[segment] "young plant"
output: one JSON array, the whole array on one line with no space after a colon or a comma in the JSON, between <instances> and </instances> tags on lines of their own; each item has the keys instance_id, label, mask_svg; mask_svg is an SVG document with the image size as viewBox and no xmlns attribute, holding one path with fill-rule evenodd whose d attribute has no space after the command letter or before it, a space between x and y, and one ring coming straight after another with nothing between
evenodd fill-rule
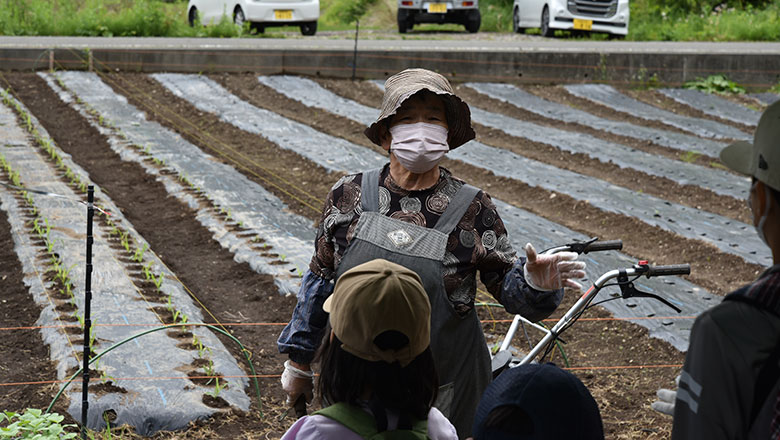
<instances>
[{"instance_id":1,"label":"young plant","mask_svg":"<svg viewBox=\"0 0 780 440\"><path fill-rule=\"evenodd\" d=\"M72 424L60 425L65 416L54 413L46 413L38 409L29 408L22 414L10 411L0 413L0 423L7 423L6 427L0 427L0 438L9 439L39 439L43 440L54 439L68 440L76 438L78 434L75 432L67 432L66 429L75 429L78 427Z\"/></svg>"},{"instance_id":2,"label":"young plant","mask_svg":"<svg viewBox=\"0 0 780 440\"><path fill-rule=\"evenodd\" d=\"M188 317L186 314L182 314L180 318L180 322L178 322L182 325L181 330L182 328L182 332L186 332L187 328Z\"/></svg>"},{"instance_id":3,"label":"young plant","mask_svg":"<svg viewBox=\"0 0 780 440\"><path fill-rule=\"evenodd\" d=\"M143 243L143 246L140 248L136 248L136 250L132 258L135 261L139 263L143 260L143 256L148 247L147 243Z\"/></svg>"},{"instance_id":4,"label":"young plant","mask_svg":"<svg viewBox=\"0 0 780 440\"><path fill-rule=\"evenodd\" d=\"M129 233L124 231L120 231L120 237L121 243L124 248L128 253L130 252Z\"/></svg>"},{"instance_id":5,"label":"young plant","mask_svg":"<svg viewBox=\"0 0 780 440\"><path fill-rule=\"evenodd\" d=\"M152 280L155 286L158 290L160 290L164 280L164 273L160 272L159 276L154 276L154 274L150 275L152 276Z\"/></svg>"},{"instance_id":6,"label":"young plant","mask_svg":"<svg viewBox=\"0 0 780 440\"><path fill-rule=\"evenodd\" d=\"M211 352L210 348L203 345L201 340L195 336L193 336L193 344L197 349L199 358L205 358L205 353L211 354Z\"/></svg>"},{"instance_id":7,"label":"young plant","mask_svg":"<svg viewBox=\"0 0 780 440\"><path fill-rule=\"evenodd\" d=\"M205 373L205 375L209 377L209 381L207 383L208 385L211 381L213 377L214 379L215 375L215 372L212 360L209 360L207 366L206 364L203 368Z\"/></svg>"},{"instance_id":8,"label":"young plant","mask_svg":"<svg viewBox=\"0 0 780 440\"><path fill-rule=\"evenodd\" d=\"M148 262L147 264L143 266L143 270L145 278L148 281L154 279L154 275L151 269L152 262Z\"/></svg>"},{"instance_id":9,"label":"young plant","mask_svg":"<svg viewBox=\"0 0 780 440\"><path fill-rule=\"evenodd\" d=\"M210 395L215 399L218 398L221 391L225 387L220 385L218 377L215 377L215 384L214 389L212 392L206 393Z\"/></svg>"},{"instance_id":10,"label":"young plant","mask_svg":"<svg viewBox=\"0 0 780 440\"><path fill-rule=\"evenodd\" d=\"M96 321L90 326L89 337L89 343L90 351L94 345L95 339L96 341L95 331L95 327Z\"/></svg>"}]
</instances>

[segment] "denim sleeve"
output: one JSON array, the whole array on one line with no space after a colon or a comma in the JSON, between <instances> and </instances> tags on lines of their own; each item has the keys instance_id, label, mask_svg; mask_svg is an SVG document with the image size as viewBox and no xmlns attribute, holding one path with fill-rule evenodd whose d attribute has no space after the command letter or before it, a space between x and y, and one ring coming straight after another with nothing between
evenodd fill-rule
<instances>
[{"instance_id":1,"label":"denim sleeve","mask_svg":"<svg viewBox=\"0 0 780 440\"><path fill-rule=\"evenodd\" d=\"M332 280L321 278L310 270L307 270L303 278L301 286L297 296L297 302L290 321L281 332L277 342L278 348L281 353L287 353L292 361L303 364L309 364L313 360L315 352L322 340L328 319L328 315L323 309L324 300L333 292L333 284Z\"/></svg>"},{"instance_id":2,"label":"denim sleeve","mask_svg":"<svg viewBox=\"0 0 780 440\"><path fill-rule=\"evenodd\" d=\"M520 315L532 322L537 322L550 316L560 304L564 295L563 289L552 291L539 291L531 288L525 280L523 267L526 261L525 257L518 257L513 266L503 279L499 300L507 312Z\"/></svg>"}]
</instances>

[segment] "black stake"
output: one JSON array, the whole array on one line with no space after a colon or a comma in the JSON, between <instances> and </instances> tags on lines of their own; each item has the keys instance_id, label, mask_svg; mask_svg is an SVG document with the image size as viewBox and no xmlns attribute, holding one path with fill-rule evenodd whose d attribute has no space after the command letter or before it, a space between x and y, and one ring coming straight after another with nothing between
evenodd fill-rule
<instances>
[{"instance_id":1,"label":"black stake","mask_svg":"<svg viewBox=\"0 0 780 440\"><path fill-rule=\"evenodd\" d=\"M87 440L87 425L88 409L89 361L91 350L90 338L91 320L90 316L91 312L91 285L92 263L93 225L94 208L93 204L94 200L94 186L89 184L88 192L86 259L85 301L84 318L84 337L83 360L82 404L81 439Z\"/></svg>"},{"instance_id":2,"label":"black stake","mask_svg":"<svg viewBox=\"0 0 780 440\"><path fill-rule=\"evenodd\" d=\"M353 58L353 66L352 73L352 81L355 81L356 77L357 52L358 42L359 24L359 20L356 20L356 25L355 40Z\"/></svg>"}]
</instances>

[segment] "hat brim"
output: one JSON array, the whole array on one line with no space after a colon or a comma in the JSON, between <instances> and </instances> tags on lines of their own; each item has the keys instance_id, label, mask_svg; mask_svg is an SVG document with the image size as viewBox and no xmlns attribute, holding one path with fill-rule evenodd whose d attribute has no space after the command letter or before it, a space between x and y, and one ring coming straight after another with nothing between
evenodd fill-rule
<instances>
[{"instance_id":1,"label":"hat brim","mask_svg":"<svg viewBox=\"0 0 780 440\"><path fill-rule=\"evenodd\" d=\"M753 147L752 143L745 141L737 141L721 150L720 157L721 161L729 168L739 173L746 175L753 175L754 170L752 169Z\"/></svg>"},{"instance_id":2,"label":"hat brim","mask_svg":"<svg viewBox=\"0 0 780 440\"><path fill-rule=\"evenodd\" d=\"M450 151L475 138L476 135L471 125L470 111L468 105L455 94L444 91L435 90L425 87L419 87L404 94L393 107L382 112L375 122L370 125L363 133L376 145L382 146L380 135L380 126L389 118L393 116L407 99L415 94L425 90L436 94L444 99L450 105L446 105L447 111L449 136L448 140Z\"/></svg>"},{"instance_id":3,"label":"hat brim","mask_svg":"<svg viewBox=\"0 0 780 440\"><path fill-rule=\"evenodd\" d=\"M330 313L332 308L333 294L331 294L324 302L322 308L323 306L323 311Z\"/></svg>"}]
</instances>

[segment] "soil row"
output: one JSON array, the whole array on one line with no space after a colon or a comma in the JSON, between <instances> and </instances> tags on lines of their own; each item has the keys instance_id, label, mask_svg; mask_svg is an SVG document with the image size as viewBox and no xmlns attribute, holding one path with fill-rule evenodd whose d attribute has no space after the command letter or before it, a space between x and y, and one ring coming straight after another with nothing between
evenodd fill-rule
<instances>
[{"instance_id":1,"label":"soil row","mask_svg":"<svg viewBox=\"0 0 780 440\"><path fill-rule=\"evenodd\" d=\"M247 264L236 264L230 252L221 248L208 231L195 220L194 211L166 193L164 187L137 164L123 161L111 149L103 136L74 110L62 102L40 78L31 74L6 75L17 97L25 103L46 128L56 143L90 174L92 180L109 194L128 220L158 253L161 259L215 316L221 322L286 322L295 300L278 295L272 277L253 272ZM258 374L278 374L282 361L275 348L275 341L280 327L235 326L230 330L253 354L252 359ZM263 389L265 411L273 413L281 407L281 390L274 384ZM239 363L243 363L243 356L228 340L223 340ZM262 424L256 428L278 433L283 427ZM231 416L252 419L257 418L256 413ZM241 429L237 426L225 425L227 430ZM257 410L257 402L253 400L253 410Z\"/></svg>"}]
</instances>

